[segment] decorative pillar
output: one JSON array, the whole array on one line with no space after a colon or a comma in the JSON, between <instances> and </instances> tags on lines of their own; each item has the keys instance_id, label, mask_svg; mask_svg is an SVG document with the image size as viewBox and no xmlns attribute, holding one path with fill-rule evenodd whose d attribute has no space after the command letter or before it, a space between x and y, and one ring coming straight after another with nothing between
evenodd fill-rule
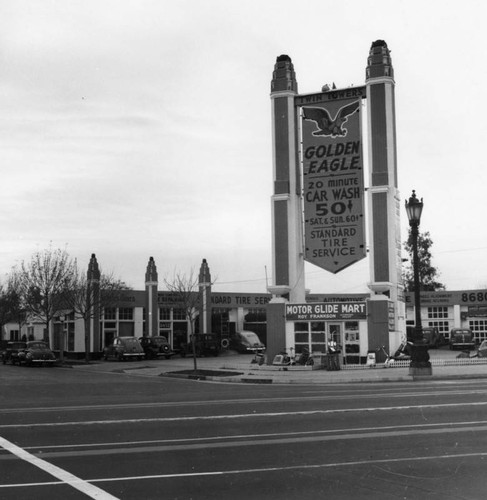
<instances>
[{"instance_id":1,"label":"decorative pillar","mask_svg":"<svg viewBox=\"0 0 487 500\"><path fill-rule=\"evenodd\" d=\"M389 50L385 41L378 40L372 43L369 53L366 77L368 120L369 166L370 177L369 182L369 232L371 240L370 245L370 282L368 286L374 293L370 300L390 300L389 332L405 330L405 311L401 271L400 198L398 188L396 139L395 100L394 92L395 88L394 73ZM368 346L372 349L376 347L376 341L369 334L369 340L375 344ZM373 330L374 325L369 322L369 332Z\"/></svg>"},{"instance_id":2,"label":"decorative pillar","mask_svg":"<svg viewBox=\"0 0 487 500\"><path fill-rule=\"evenodd\" d=\"M146 301L146 325L145 336L159 336L158 299L158 275L156 265L153 257L150 257L147 267L145 277Z\"/></svg>"},{"instance_id":3,"label":"decorative pillar","mask_svg":"<svg viewBox=\"0 0 487 500\"><path fill-rule=\"evenodd\" d=\"M199 332L203 334L212 332L212 323L211 321L212 317L211 294L211 274L206 259L203 259L199 273L199 292L200 296L199 305Z\"/></svg>"},{"instance_id":4,"label":"decorative pillar","mask_svg":"<svg viewBox=\"0 0 487 500\"><path fill-rule=\"evenodd\" d=\"M301 187L298 147L297 111L295 107L295 98L298 88L293 65L290 56L282 55L276 58L271 85L272 130L273 150L273 170L274 186L272 200L272 249L273 265L272 284L267 289L273 296L267 307L267 355L269 364L274 356L286 347L284 304L288 302L296 303L305 302L304 264Z\"/></svg>"},{"instance_id":5,"label":"decorative pillar","mask_svg":"<svg viewBox=\"0 0 487 500\"><path fill-rule=\"evenodd\" d=\"M87 277L87 292L92 296L87 298L87 303L93 308L90 316L89 327L89 331L85 332L85 337L86 359L88 359L90 351L96 353L102 351L102 348L100 336L100 317L101 313L100 309L101 305L100 294L100 279L101 275L98 263L95 255L93 252L88 266ZM92 338L93 344L90 348L90 338Z\"/></svg>"},{"instance_id":6,"label":"decorative pillar","mask_svg":"<svg viewBox=\"0 0 487 500\"><path fill-rule=\"evenodd\" d=\"M277 59L274 69L271 87L272 121L274 186L274 193L272 197L272 244L273 266L272 284L268 289L272 294L292 302L305 302L302 213L300 172L298 154L298 129L296 124L297 114L293 100L297 94L297 83L292 62L289 56L281 55Z\"/></svg>"}]
</instances>

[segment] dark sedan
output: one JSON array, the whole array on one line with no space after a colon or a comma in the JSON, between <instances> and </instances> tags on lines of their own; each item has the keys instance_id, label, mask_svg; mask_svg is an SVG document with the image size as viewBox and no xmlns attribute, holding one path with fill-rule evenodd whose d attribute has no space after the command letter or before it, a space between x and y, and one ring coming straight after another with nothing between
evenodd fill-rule
<instances>
[{"instance_id":1,"label":"dark sedan","mask_svg":"<svg viewBox=\"0 0 487 500\"><path fill-rule=\"evenodd\" d=\"M146 359L155 359L163 356L169 360L174 353L173 353L166 337L164 336L155 336L151 337L140 337L139 340L145 353Z\"/></svg>"},{"instance_id":2,"label":"dark sedan","mask_svg":"<svg viewBox=\"0 0 487 500\"><path fill-rule=\"evenodd\" d=\"M57 360L54 354L45 342L39 341L29 341L23 349L19 350L17 360L20 366L23 362L26 366L39 365L46 365L53 366L57 361Z\"/></svg>"},{"instance_id":3,"label":"dark sedan","mask_svg":"<svg viewBox=\"0 0 487 500\"><path fill-rule=\"evenodd\" d=\"M21 341L12 341L7 343L6 349L2 351L1 355L3 364L9 362L13 364L19 363L18 358L19 351L20 351L26 348L26 343Z\"/></svg>"}]
</instances>

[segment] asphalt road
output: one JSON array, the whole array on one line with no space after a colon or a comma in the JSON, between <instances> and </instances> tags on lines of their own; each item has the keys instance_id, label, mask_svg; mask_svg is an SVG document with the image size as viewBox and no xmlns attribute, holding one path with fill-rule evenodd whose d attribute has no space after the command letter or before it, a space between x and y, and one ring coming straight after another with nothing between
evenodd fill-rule
<instances>
[{"instance_id":1,"label":"asphalt road","mask_svg":"<svg viewBox=\"0 0 487 500\"><path fill-rule=\"evenodd\" d=\"M28 368L0 364L0 498L6 499L233 499L484 499L487 491L487 392L485 381L401 383L313 386L226 384L159 377L135 377L120 373L101 373L61 368Z\"/></svg>"}]
</instances>

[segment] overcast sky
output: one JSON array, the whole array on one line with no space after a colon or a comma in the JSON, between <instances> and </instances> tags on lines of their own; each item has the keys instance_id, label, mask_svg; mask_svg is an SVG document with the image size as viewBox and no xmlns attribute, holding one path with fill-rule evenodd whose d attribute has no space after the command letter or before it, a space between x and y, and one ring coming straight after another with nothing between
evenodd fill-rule
<instances>
[{"instance_id":1,"label":"overcast sky","mask_svg":"<svg viewBox=\"0 0 487 500\"><path fill-rule=\"evenodd\" d=\"M487 40L483 1L351 0L347 1L229 0L0 0L0 158L1 172L0 221L0 276L41 248L65 248L84 268L94 252L103 270L113 272L137 289L142 289L148 258L154 256L161 281L176 271L198 270L202 259L207 258L217 291L265 292L272 273L271 234L272 161L270 83L277 55L288 54L294 63L300 93L319 92L323 84L334 82L339 87L364 84L370 42L384 38L391 51L396 83L399 185L403 201L414 188L425 203L420 230L431 232L433 263L441 273L440 280L451 290L487 287L486 161L483 148L487 140L485 85ZM336 275L306 264L306 286L313 292L355 293L368 290L369 258ZM403 209L402 240L407 238L407 217Z\"/></svg>"}]
</instances>

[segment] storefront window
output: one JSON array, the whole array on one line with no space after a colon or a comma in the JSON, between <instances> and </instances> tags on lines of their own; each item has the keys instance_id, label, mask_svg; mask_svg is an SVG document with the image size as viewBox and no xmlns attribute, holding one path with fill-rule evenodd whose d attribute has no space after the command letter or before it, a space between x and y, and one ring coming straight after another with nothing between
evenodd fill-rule
<instances>
[{"instance_id":1,"label":"storefront window","mask_svg":"<svg viewBox=\"0 0 487 500\"><path fill-rule=\"evenodd\" d=\"M478 341L479 343L487 339L487 319L477 319L475 320L471 320L469 321L469 325L470 329L473 331L475 338L479 340Z\"/></svg>"},{"instance_id":2,"label":"storefront window","mask_svg":"<svg viewBox=\"0 0 487 500\"><path fill-rule=\"evenodd\" d=\"M186 313L185 309L173 309L173 319L176 320L185 320L186 318Z\"/></svg>"},{"instance_id":3,"label":"storefront window","mask_svg":"<svg viewBox=\"0 0 487 500\"><path fill-rule=\"evenodd\" d=\"M116 308L105 308L104 311L104 319L107 320L115 320L116 318Z\"/></svg>"},{"instance_id":4,"label":"storefront window","mask_svg":"<svg viewBox=\"0 0 487 500\"><path fill-rule=\"evenodd\" d=\"M445 338L449 338L449 336L450 326L449 321L428 321L428 327L436 327L438 330L441 335L442 333Z\"/></svg>"},{"instance_id":5,"label":"storefront window","mask_svg":"<svg viewBox=\"0 0 487 500\"><path fill-rule=\"evenodd\" d=\"M171 318L171 312L170 308L160 308L159 311L160 316L160 320L170 320Z\"/></svg>"},{"instance_id":6,"label":"storefront window","mask_svg":"<svg viewBox=\"0 0 487 500\"><path fill-rule=\"evenodd\" d=\"M345 355L344 359L346 363L353 364L360 364L360 344L359 327L359 323L355 321L350 321L344 323L344 347Z\"/></svg>"},{"instance_id":7,"label":"storefront window","mask_svg":"<svg viewBox=\"0 0 487 500\"><path fill-rule=\"evenodd\" d=\"M120 308L119 311L119 319L122 320L133 320L133 308Z\"/></svg>"},{"instance_id":8,"label":"storefront window","mask_svg":"<svg viewBox=\"0 0 487 500\"><path fill-rule=\"evenodd\" d=\"M325 322L297 322L294 324L295 332L295 344L296 354L302 353L305 348L310 352L315 353L322 352L326 352L326 345Z\"/></svg>"}]
</instances>

